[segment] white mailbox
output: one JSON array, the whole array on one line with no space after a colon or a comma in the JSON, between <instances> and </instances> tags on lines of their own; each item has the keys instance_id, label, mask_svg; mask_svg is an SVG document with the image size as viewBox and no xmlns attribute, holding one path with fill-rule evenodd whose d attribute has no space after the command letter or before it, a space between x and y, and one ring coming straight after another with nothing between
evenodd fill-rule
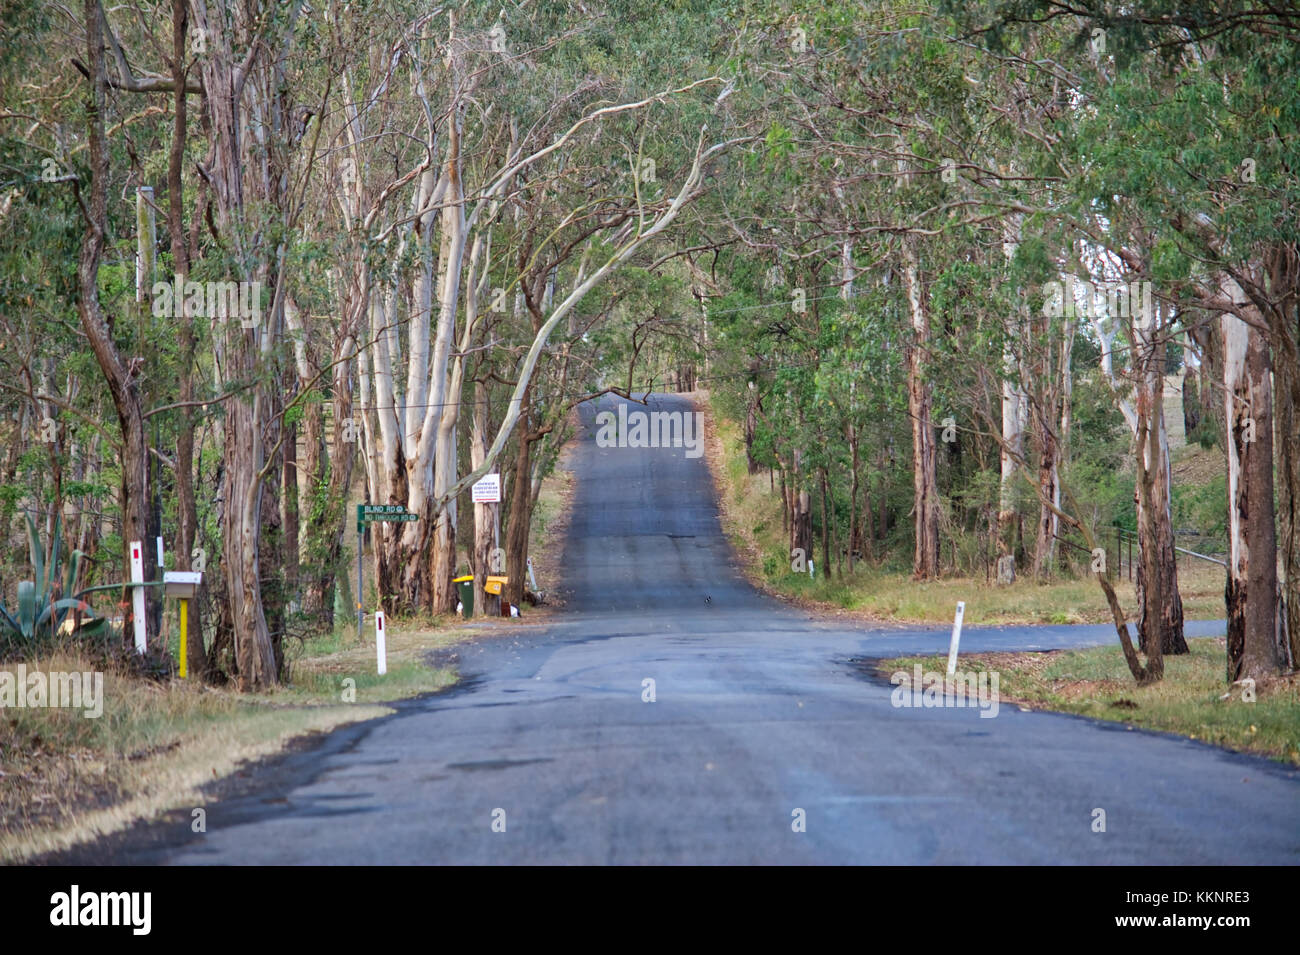
<instances>
[{"instance_id":1,"label":"white mailbox","mask_svg":"<svg viewBox=\"0 0 1300 955\"><path fill-rule=\"evenodd\" d=\"M194 571L165 571L163 575L165 596L187 599L195 597L202 582L202 572Z\"/></svg>"}]
</instances>

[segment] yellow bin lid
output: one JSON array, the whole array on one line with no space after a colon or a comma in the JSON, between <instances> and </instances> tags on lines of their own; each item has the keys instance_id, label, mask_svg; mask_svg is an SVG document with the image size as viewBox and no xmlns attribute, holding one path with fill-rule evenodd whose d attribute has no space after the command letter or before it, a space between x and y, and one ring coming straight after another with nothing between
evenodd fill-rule
<instances>
[{"instance_id":1,"label":"yellow bin lid","mask_svg":"<svg viewBox=\"0 0 1300 955\"><path fill-rule=\"evenodd\" d=\"M465 582L474 580L472 575L466 575L452 579L454 583L458 583Z\"/></svg>"}]
</instances>

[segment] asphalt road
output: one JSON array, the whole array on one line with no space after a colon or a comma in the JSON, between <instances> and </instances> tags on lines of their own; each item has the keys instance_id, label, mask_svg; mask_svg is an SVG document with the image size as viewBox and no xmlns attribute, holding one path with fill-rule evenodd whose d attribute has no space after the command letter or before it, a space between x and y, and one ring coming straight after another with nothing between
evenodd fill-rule
<instances>
[{"instance_id":1,"label":"asphalt road","mask_svg":"<svg viewBox=\"0 0 1300 955\"><path fill-rule=\"evenodd\" d=\"M336 732L323 743L255 774L250 791L208 805L206 835L190 834L188 817L107 851L103 861L185 864L526 863L1252 864L1300 862L1300 772L1171 736L1003 705L991 719L975 708L907 708L891 706L891 686L865 677L850 659L947 648L948 630L849 628L817 620L755 592L736 573L719 526L706 464L683 449L597 448L592 426L573 458L579 482L567 550L568 574L574 585L562 623L485 640L459 652L465 685L446 694L401 705L398 715ZM1108 627L966 628L963 650L1064 647L1113 640ZM654 396L653 409L690 411L683 398ZM1093 831L1096 809L1105 811L1105 832ZM654 680L654 702L644 702L646 680ZM1223 632L1212 623L1189 632Z\"/></svg>"}]
</instances>

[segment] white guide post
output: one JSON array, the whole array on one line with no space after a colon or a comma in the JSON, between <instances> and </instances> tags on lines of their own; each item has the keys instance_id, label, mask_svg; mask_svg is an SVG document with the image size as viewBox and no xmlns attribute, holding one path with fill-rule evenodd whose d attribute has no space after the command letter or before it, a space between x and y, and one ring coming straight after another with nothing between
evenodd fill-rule
<instances>
[{"instance_id":1,"label":"white guide post","mask_svg":"<svg viewBox=\"0 0 1300 955\"><path fill-rule=\"evenodd\" d=\"M952 677L955 673L965 604L958 601L956 611L950 645L947 667L947 675Z\"/></svg>"},{"instance_id":2,"label":"white guide post","mask_svg":"<svg viewBox=\"0 0 1300 955\"><path fill-rule=\"evenodd\" d=\"M141 654L146 652L145 594L142 586L144 575L142 547L142 541L132 541L130 545L130 569L133 586L132 591L135 650Z\"/></svg>"}]
</instances>

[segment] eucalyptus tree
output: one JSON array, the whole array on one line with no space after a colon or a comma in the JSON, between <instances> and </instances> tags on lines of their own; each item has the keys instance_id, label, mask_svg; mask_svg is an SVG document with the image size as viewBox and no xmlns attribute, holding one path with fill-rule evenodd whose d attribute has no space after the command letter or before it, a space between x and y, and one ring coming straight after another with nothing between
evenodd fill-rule
<instances>
[{"instance_id":1,"label":"eucalyptus tree","mask_svg":"<svg viewBox=\"0 0 1300 955\"><path fill-rule=\"evenodd\" d=\"M376 426L371 436L378 460L372 491L390 503L402 503L423 520L378 538L378 573L382 592L399 607L425 605L442 611L455 601L451 583L456 543L456 497L493 466L517 422L529 418L533 372L550 335L591 290L664 229L700 191L703 165L722 145L704 147L658 169L679 176L675 194L654 176L645 184L638 164L590 179L593 152L624 114L640 114L674 96L711 82L708 78L613 105L599 105L613 88L608 81L565 78L573 90L535 106L536 113L516 115L509 95L487 110L475 108L478 85L519 70L518 86L526 86L552 42L563 50L564 36L529 43L528 32L494 23L485 29L450 33L442 62L446 83L415 65L425 136L419 185L405 220L438 232L435 273L432 238L411 232L420 242L406 344L406 387L393 370L403 342L390 330L402 323L393 294L370 312ZM457 439L466 354L489 344L481 338L489 316L516 293L524 328L497 323L493 332L508 331L518 346L515 388L494 439L485 449L478 438L471 475L458 475ZM531 489L529 446L542 435L531 429L518 442L516 519L507 549L522 564ZM401 241L402 219L377 230L376 241ZM512 588L522 588L523 575L511 574Z\"/></svg>"},{"instance_id":2,"label":"eucalyptus tree","mask_svg":"<svg viewBox=\"0 0 1300 955\"><path fill-rule=\"evenodd\" d=\"M1228 457L1229 571L1225 595L1229 624L1227 678L1263 677L1293 663L1296 655L1297 583L1295 409L1297 397L1297 248L1292 225L1297 192L1295 139L1284 132L1294 126L1300 103L1295 82L1300 19L1287 9L1140 3L1117 9L1091 0L1068 12L1047 3L993 4L974 9L973 17L992 40L1058 27L1074 33L1081 46L1101 39L1113 63L1087 91L1107 125L1074 189L1112 207L1121 196L1130 231L1143 234L1141 248L1110 242L1109 249L1134 276L1149 276L1217 368L1222 388ZM1283 513L1281 546L1276 548L1273 477L1276 450ZM1284 430L1274 448L1274 401ZM1281 601L1273 552L1282 554Z\"/></svg>"},{"instance_id":3,"label":"eucalyptus tree","mask_svg":"<svg viewBox=\"0 0 1300 955\"><path fill-rule=\"evenodd\" d=\"M772 81L784 84L786 116L773 128L794 146L805 174L814 180L831 207L811 218L813 240L828 246L822 254L839 263L839 285L860 289L865 282L895 281L906 303L905 324L894 337L906 357L908 408L912 439L914 577L923 579L939 575L942 507L938 476L938 430L934 415L934 370L928 357L935 348L932 286L953 246L944 234L994 217L1000 204L1015 209L1015 201L1000 200L995 185L1012 174L985 170L986 153L1005 156L1007 136L991 136L989 128L1008 123L985 100L987 95L968 74L980 72L975 51L949 41L943 21L887 3L863 3L844 7L801 6L792 16L770 26L770 33L788 33L797 56L786 70L771 66ZM859 258L872 264L864 269L854 264Z\"/></svg>"}]
</instances>

